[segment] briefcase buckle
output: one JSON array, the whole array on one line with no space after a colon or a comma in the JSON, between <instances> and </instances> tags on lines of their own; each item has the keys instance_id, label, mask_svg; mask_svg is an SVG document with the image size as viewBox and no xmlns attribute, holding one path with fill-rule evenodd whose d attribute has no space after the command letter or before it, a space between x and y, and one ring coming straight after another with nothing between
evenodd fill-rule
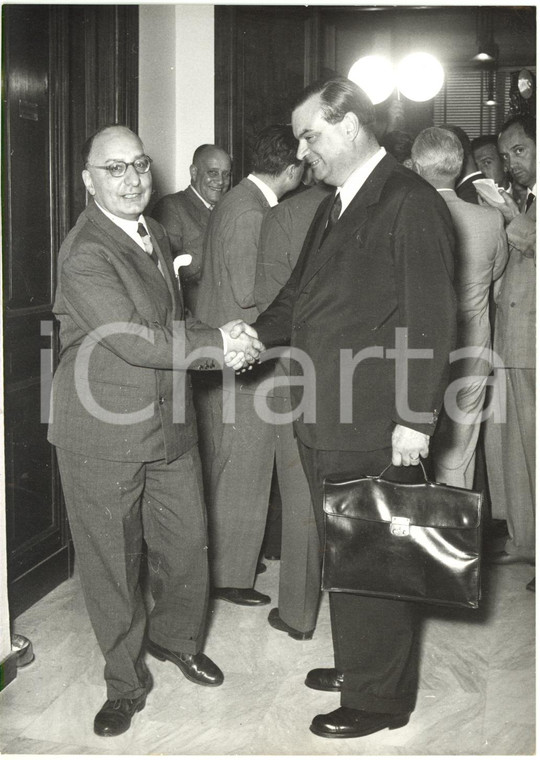
<instances>
[{"instance_id":1,"label":"briefcase buckle","mask_svg":"<svg viewBox=\"0 0 540 760\"><path fill-rule=\"evenodd\" d=\"M393 536L400 537L404 537L410 535L410 519L405 517L391 516L390 531Z\"/></svg>"}]
</instances>

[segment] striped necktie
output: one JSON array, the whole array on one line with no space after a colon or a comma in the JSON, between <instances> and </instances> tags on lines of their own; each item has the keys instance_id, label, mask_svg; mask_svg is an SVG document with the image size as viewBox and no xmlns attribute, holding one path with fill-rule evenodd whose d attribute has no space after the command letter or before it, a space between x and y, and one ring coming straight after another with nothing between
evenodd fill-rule
<instances>
[{"instance_id":1,"label":"striped necktie","mask_svg":"<svg viewBox=\"0 0 540 760\"><path fill-rule=\"evenodd\" d=\"M144 248L146 252L150 257L156 266L159 267L159 260L157 255L153 248L153 245L151 239L147 230L143 224L139 222L137 232L141 238Z\"/></svg>"}]
</instances>

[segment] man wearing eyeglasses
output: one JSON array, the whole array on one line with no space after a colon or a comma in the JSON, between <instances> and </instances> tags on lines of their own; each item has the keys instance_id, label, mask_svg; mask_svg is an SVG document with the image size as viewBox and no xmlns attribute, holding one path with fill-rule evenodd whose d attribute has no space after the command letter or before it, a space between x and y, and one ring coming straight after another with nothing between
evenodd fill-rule
<instances>
[{"instance_id":1,"label":"man wearing eyeglasses","mask_svg":"<svg viewBox=\"0 0 540 760\"><path fill-rule=\"evenodd\" d=\"M167 231L171 241L173 257L185 254L191 255L191 262L179 270L186 306L193 314L202 267L204 238L211 212L222 196L229 189L231 174L231 159L224 150L215 145L203 144L195 150L190 168L190 185L184 190L167 195L160 199L151 212L151 216L162 224Z\"/></svg>"},{"instance_id":2,"label":"man wearing eyeglasses","mask_svg":"<svg viewBox=\"0 0 540 760\"><path fill-rule=\"evenodd\" d=\"M138 136L124 126L108 126L90 137L83 150L83 180L91 200L62 245L58 262L58 280L54 311L60 323L61 358L54 379L49 439L56 447L63 488L87 610L106 663L107 700L95 717L94 730L100 736L116 736L129 729L133 715L143 709L152 681L144 659L145 648L158 659L174 662L188 680L200 685L220 686L224 674L202 651L208 594L207 537L194 411L186 369L192 352L197 350L196 369L218 369L224 363L236 369L255 359L262 345L241 330L250 330L238 320L217 329L185 318L183 300L173 273L169 239L160 224L142 215L152 192L151 162ZM154 609L147 615L140 582L144 539L146 546L149 585Z\"/></svg>"}]
</instances>

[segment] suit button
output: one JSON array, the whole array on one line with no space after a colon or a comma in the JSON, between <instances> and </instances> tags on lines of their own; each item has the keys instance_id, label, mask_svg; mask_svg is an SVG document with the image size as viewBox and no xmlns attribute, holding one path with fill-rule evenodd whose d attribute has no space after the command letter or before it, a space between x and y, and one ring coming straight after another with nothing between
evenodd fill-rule
<instances>
[{"instance_id":1,"label":"suit button","mask_svg":"<svg viewBox=\"0 0 540 760\"><path fill-rule=\"evenodd\" d=\"M159 405L163 405L165 403L165 399L162 395L160 398L159 396Z\"/></svg>"},{"instance_id":2,"label":"suit button","mask_svg":"<svg viewBox=\"0 0 540 760\"><path fill-rule=\"evenodd\" d=\"M516 306L515 305L515 302L511 302L510 305L512 307Z\"/></svg>"}]
</instances>

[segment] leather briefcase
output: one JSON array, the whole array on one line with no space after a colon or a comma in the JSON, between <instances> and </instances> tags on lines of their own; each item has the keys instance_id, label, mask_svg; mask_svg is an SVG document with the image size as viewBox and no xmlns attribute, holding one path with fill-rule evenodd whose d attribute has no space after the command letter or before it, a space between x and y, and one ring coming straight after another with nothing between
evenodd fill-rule
<instances>
[{"instance_id":1,"label":"leather briefcase","mask_svg":"<svg viewBox=\"0 0 540 760\"><path fill-rule=\"evenodd\" d=\"M322 580L323 590L471 608L477 608L480 600L480 570L482 493L428 481L423 467L425 481L418 484L405 484L383 479L386 469L378 476L367 476L350 480L324 479L324 507L325 539Z\"/></svg>"}]
</instances>

